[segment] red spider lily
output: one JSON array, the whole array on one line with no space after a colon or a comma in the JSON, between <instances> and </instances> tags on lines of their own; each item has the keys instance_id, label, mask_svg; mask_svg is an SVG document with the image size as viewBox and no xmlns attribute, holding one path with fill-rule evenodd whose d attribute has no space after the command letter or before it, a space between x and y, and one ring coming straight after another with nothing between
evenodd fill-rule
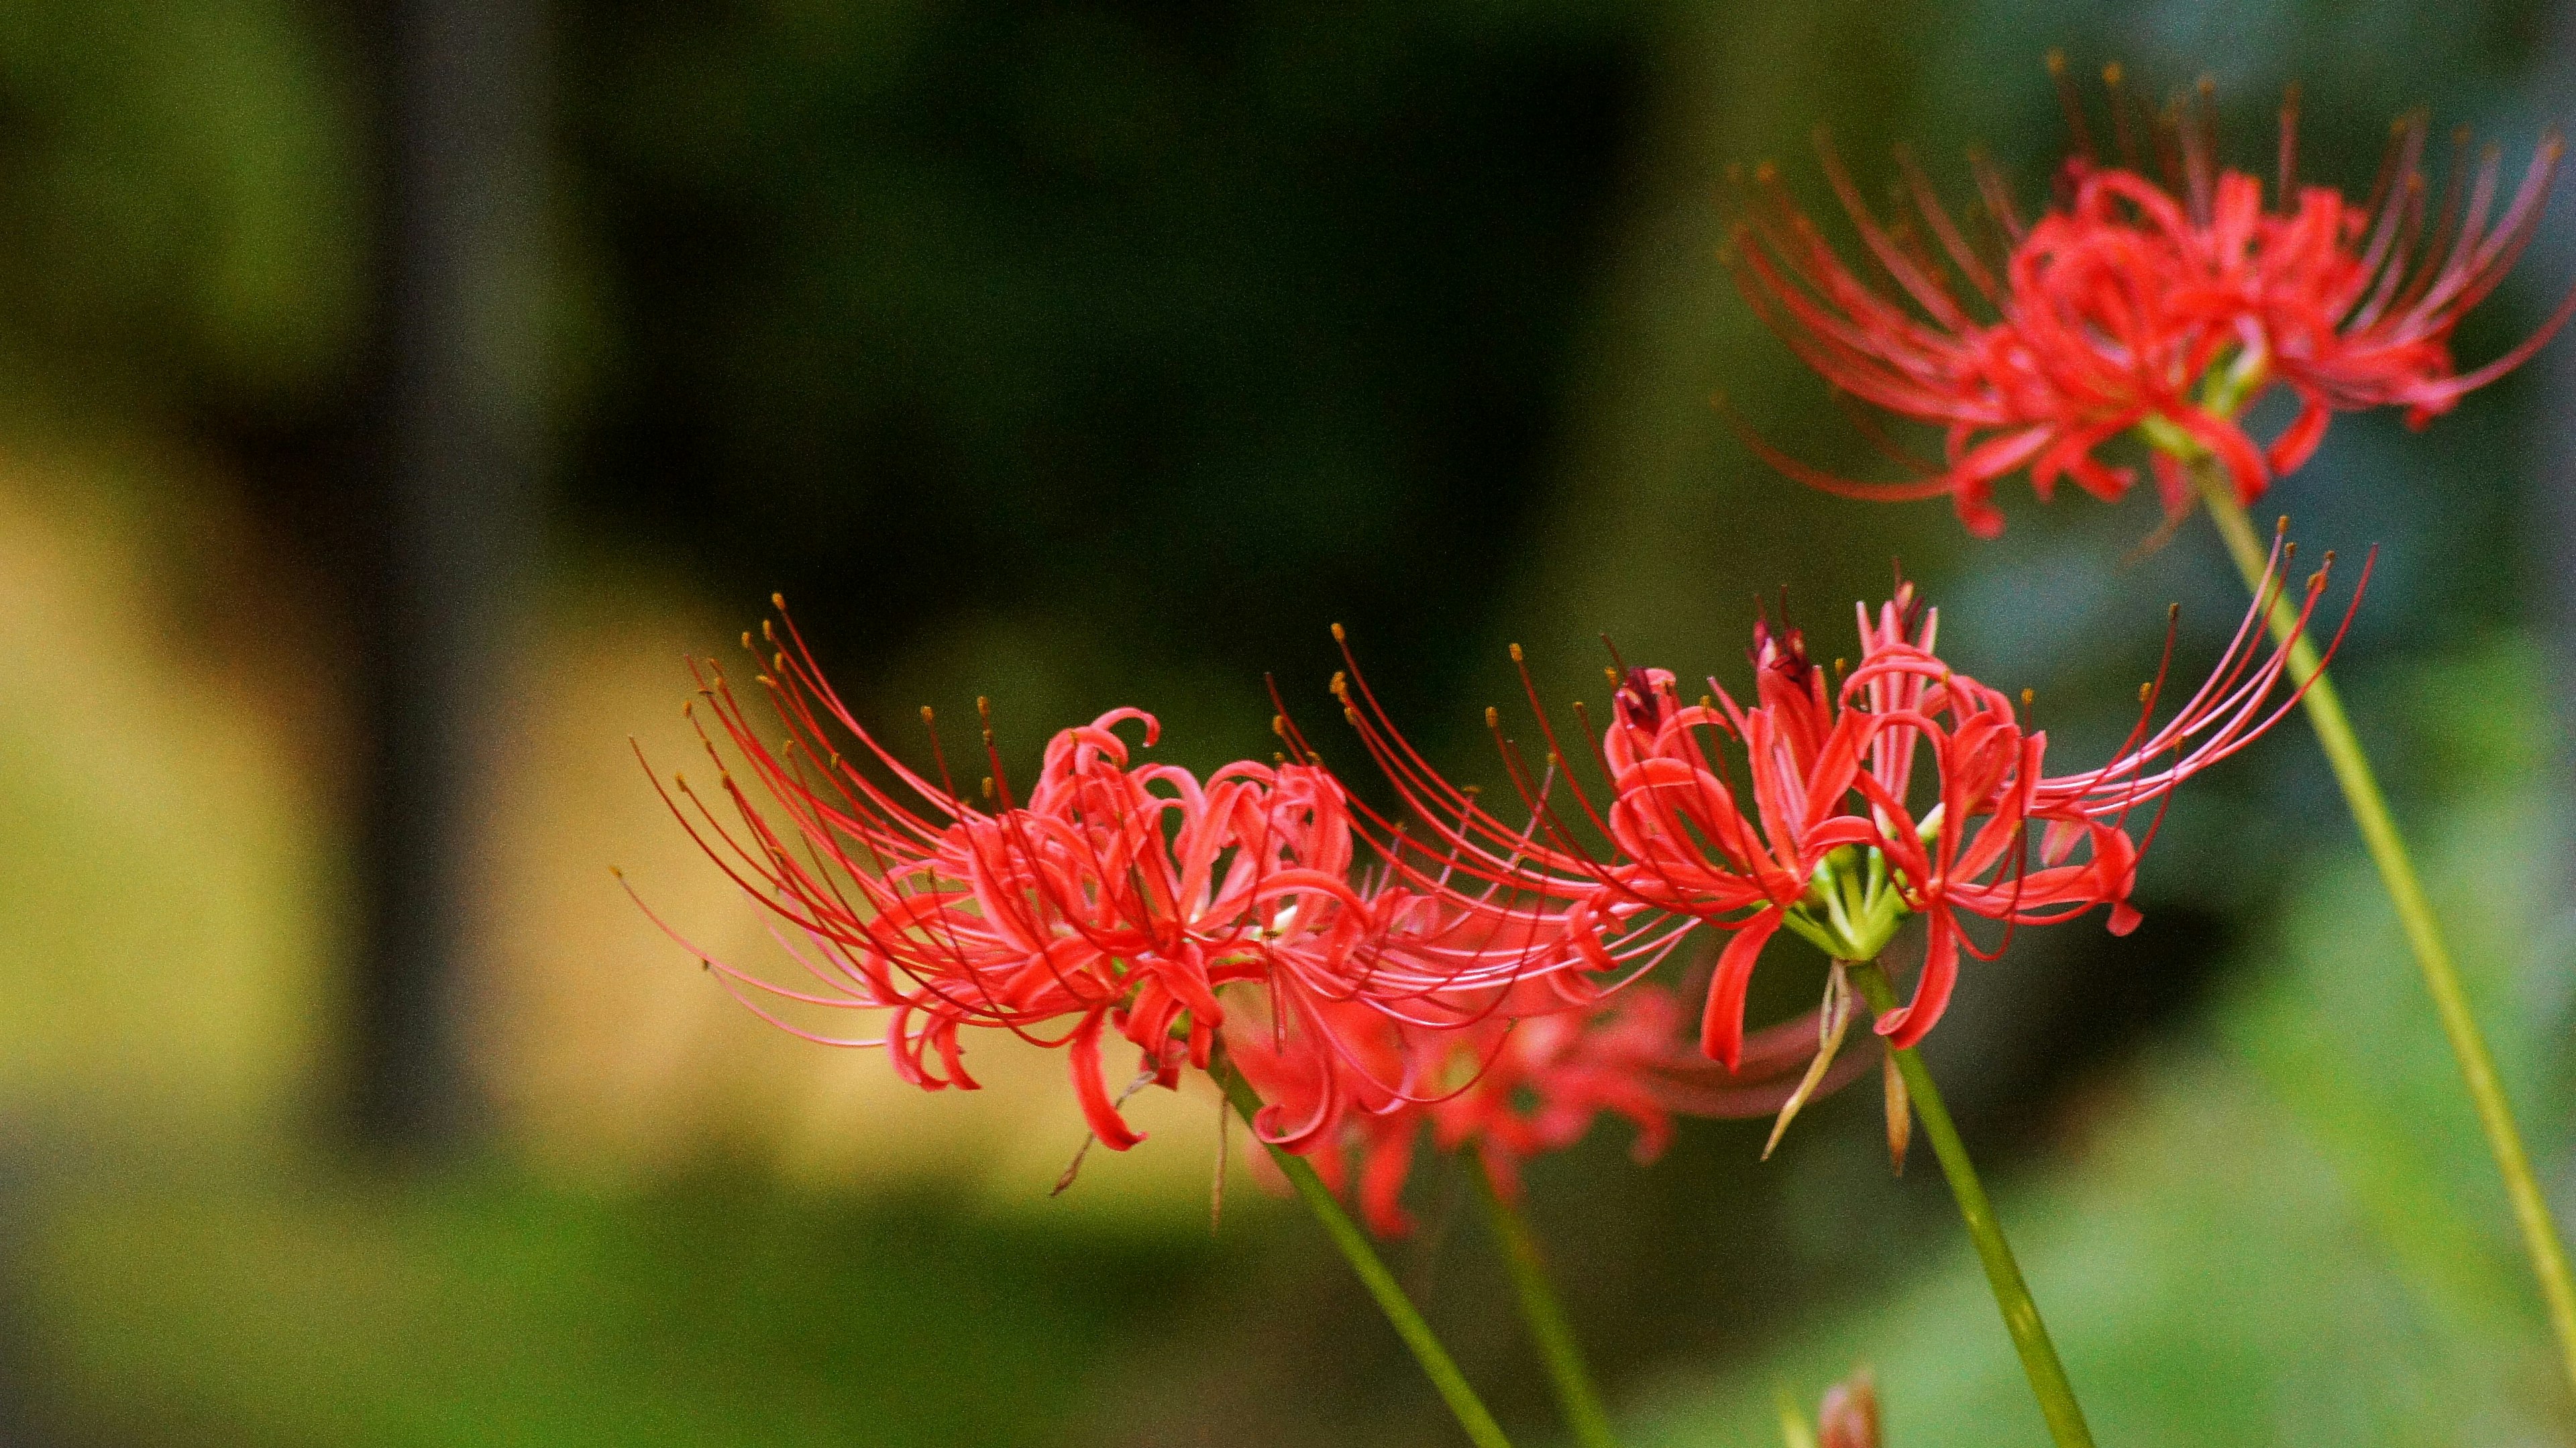
<instances>
[{"instance_id":1,"label":"red spider lily","mask_svg":"<svg viewBox=\"0 0 2576 1448\"><path fill-rule=\"evenodd\" d=\"M1565 910L1577 927L1659 912L1726 932L1702 1015L1702 1049L1730 1067L1742 1058L1746 994L1761 950L1785 927L1840 960L1875 960L1907 918L1927 919L1927 956L1911 1002L1876 1022L1893 1047L1913 1046L1939 1019L1955 982L1961 951L1992 959L1960 927L1962 913L2013 926L2061 921L2102 905L2116 933L2136 924L2129 898L2139 854L2155 831L2131 838L2128 818L2196 773L2243 748L2297 702L2298 690L2281 691L2287 647L2266 649L2262 621L2277 597L2290 546L2277 537L2267 581L2207 680L2159 727L2164 672L2142 689L2140 722L2111 762L2069 775L2045 774L2046 733L2024 727L2010 698L1955 671L1933 652L1938 620L1906 584L1875 616L1860 609L1862 660L1835 688L1808 658L1800 634L1756 626L1756 702L1746 708L1714 681L1698 705L1683 705L1666 670L1630 670L1599 748L1611 785L1606 811L1567 775L1563 790L1612 847L1606 858L1584 853L1548 798L1555 776L1537 786L1518 768L1533 813L1549 826L1529 853L1569 898L1590 881L1591 899ZM1461 850L1502 829L1424 767L1374 704L1350 712L1372 752L1436 834ZM2324 569L2309 580L2298 621L2302 636L2327 583ZM1911 803L1918 762L1929 764L1929 806Z\"/></svg>"},{"instance_id":2,"label":"red spider lily","mask_svg":"<svg viewBox=\"0 0 2576 1448\"><path fill-rule=\"evenodd\" d=\"M2209 677L2161 726L2152 726L2163 678L2141 690L2141 720L2117 757L2100 767L2054 778L2045 773L2046 732L2024 727L2009 697L1953 670L1933 652L1938 611L1919 609L1909 584L1872 619L1860 610L1861 663L1831 692L1798 643L1757 630L1760 702L1744 709L1711 680L1712 702L1680 708L1664 671L1634 673L1603 749L1616 795L1610 819L1623 862L1609 876L1621 890L1732 932L1711 987L1703 1040L1721 1061L1741 1038L1744 999L1758 954L1776 931L1789 926L1841 959L1871 959L1909 915L1927 919L1926 960L1911 1003L1880 1018L1876 1028L1900 1049L1917 1043L1944 1011L1963 950L1990 959L1959 926L1962 912L2013 925L2059 922L2103 905L2115 934L2135 927L2131 893L2137 861L2155 826L2133 841L2125 826L2132 811L2163 800L2182 780L2243 748L2295 703L2298 690L2278 699L2288 650L2264 647L2263 625L2287 546L2276 540L2272 574ZM1742 750L1757 805L1748 820L1718 762L1729 738ZM1918 815L1907 800L1918 755L1931 765L1931 804ZM2309 581L2298 624L2304 632L2327 580L2322 570ZM2037 869L2024 847L2034 824L2043 834ZM1782 841L1793 842L1801 876L1782 868Z\"/></svg>"},{"instance_id":3,"label":"red spider lily","mask_svg":"<svg viewBox=\"0 0 2576 1448\"><path fill-rule=\"evenodd\" d=\"M1750 1117L1778 1111L1819 1051L1814 1017L1777 1026L1751 1041L1740 1070L1722 1071L1698 1053L1685 1033L1680 999L1660 986L1636 985L1584 1007L1516 1018L1499 1012L1463 1028L1443 1031L1407 1025L1357 1005L1335 1005L1339 1040L1367 1051L1374 1069L1334 1081L1316 1068L1324 1056L1257 1027L1228 1038L1232 1057L1275 1110L1315 1114L1313 1099L1364 1081L1365 1100L1340 1110L1327 1148L1308 1157L1335 1192L1350 1192L1371 1230L1381 1237L1403 1237L1413 1225L1400 1200L1423 1136L1442 1152L1472 1151L1498 1193L1517 1200L1521 1162L1577 1144L1604 1113L1625 1117L1638 1131L1633 1153L1640 1162L1652 1161L1669 1142L1673 1116ZM1867 1066L1866 1057L1846 1060L1818 1084L1830 1091Z\"/></svg>"},{"instance_id":4,"label":"red spider lily","mask_svg":"<svg viewBox=\"0 0 2576 1448\"><path fill-rule=\"evenodd\" d=\"M1560 973L1550 956L1569 953L1561 923L1544 912L1431 877L1397 851L1361 870L1354 849L1365 844L1340 784L1313 764L1233 764L1202 779L1177 766L1136 763L1121 729L1134 724L1150 746L1159 730L1150 714L1122 709L1053 736L1027 800L1016 803L986 727L985 807L967 802L938 765L935 779L909 768L861 725L824 680L792 624L761 677L787 739L773 751L718 668L700 666L701 695L743 777L691 706L730 808L720 812L681 778L663 795L705 850L784 923L777 936L820 988L791 990L714 959L707 963L755 1013L812 1040L887 1047L900 1077L928 1088L976 1086L964 1063L960 1028L988 1026L1066 1051L1088 1125L1102 1143L1121 1151L1142 1139L1120 1116L1102 1041L1113 1030L1141 1052L1130 1089L1175 1085L1184 1065L1205 1070L1230 1013L1220 994L1248 987L1268 999L1264 1016L1314 1054L1313 1070L1329 1084L1368 1066L1365 1044L1343 1039L1351 1009L1426 1030L1482 1020L1516 983ZM882 1038L848 1041L807 1032L760 1005L760 994L813 1006L887 1012ZM1300 1151L1331 1132L1348 1093L1333 1086L1317 1113L1266 1113L1265 1136ZM834 729L854 740L867 768L832 745Z\"/></svg>"},{"instance_id":5,"label":"red spider lily","mask_svg":"<svg viewBox=\"0 0 2576 1448\"><path fill-rule=\"evenodd\" d=\"M2097 450L2133 431L2145 442L2168 514L2179 517L2191 503L2184 462L2207 455L2225 466L2243 503L2315 453L2333 411L2401 404L2417 427L2528 358L2576 311L2575 293L2524 343L2468 373L2456 371L2449 341L2461 318L2496 288L2536 231L2562 148L2548 137L2500 211L2499 156L2490 148L2473 174L2456 162L2437 210L2428 209L2422 116L2401 123L2373 199L2356 207L2331 187L2295 184L2295 96L2282 115L2277 212L2254 176L2220 168L2207 84L2196 109L2134 119L2115 67L2108 73L2126 164L2110 167L2095 156L2070 93L2079 153L2065 165L2057 204L2026 226L1994 168L1975 162L1986 246L1943 205L1912 160L1900 157L1912 218L1880 219L1821 140L1824 174L1858 234L1875 282L1844 261L1764 167L1730 253L1740 288L1759 316L1836 389L1879 409L1944 430L1942 462L1917 462L1871 431L1871 440L1919 473L1915 480L1875 485L1822 474L1747 434L1748 445L1789 476L1844 495L1890 500L1947 495L1972 533L1992 537L2004 524L1991 496L1995 480L2024 469L2044 502L2062 475L2107 501L2126 494L2136 470L2103 462ZM2236 419L2276 383L2299 398L2298 417L2260 447ZM2160 163L2152 180L2135 151L2143 133Z\"/></svg>"},{"instance_id":6,"label":"red spider lily","mask_svg":"<svg viewBox=\"0 0 2576 1448\"><path fill-rule=\"evenodd\" d=\"M2004 519L1991 500L1995 481L2025 468L2043 500L2063 475L2108 501L2123 496L2134 474L2096 459L2095 449L2152 416L2166 416L2217 443L2225 433L2201 423L2185 395L2221 345L2192 320L2172 313L2160 253L2136 231L2086 226L2084 212L2049 216L2025 229L2005 199L2000 180L1980 168L1990 207L2012 242L2012 252L1990 268L1910 165L1913 195L1928 224L1995 318L1981 321L1920 243L1877 220L1829 147L1819 140L1825 171L1878 269L1896 284L1892 293L1863 280L1794 206L1768 166L1757 171L1755 198L1728 254L1744 296L1767 325L1840 392L1885 411L1944 430L1944 461L1925 465L1870 435L1921 476L1896 484L1849 481L1806 466L1745 431L1745 442L1774 467L1812 486L1847 496L1891 501L1948 495L1965 526L1980 537L2000 533Z\"/></svg>"}]
</instances>

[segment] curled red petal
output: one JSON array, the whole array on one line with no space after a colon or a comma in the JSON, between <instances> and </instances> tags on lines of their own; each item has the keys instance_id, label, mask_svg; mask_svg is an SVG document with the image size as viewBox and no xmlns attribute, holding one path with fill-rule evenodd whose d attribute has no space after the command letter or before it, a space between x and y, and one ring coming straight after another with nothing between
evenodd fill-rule
<instances>
[{"instance_id":1,"label":"curled red petal","mask_svg":"<svg viewBox=\"0 0 2576 1448\"><path fill-rule=\"evenodd\" d=\"M1103 1146L1115 1151L1126 1151L1146 1138L1129 1126L1113 1104L1101 1071L1100 1035L1106 1011L1096 1010L1087 1014L1068 1040L1068 1057L1076 1091L1087 1125Z\"/></svg>"},{"instance_id":2,"label":"curled red petal","mask_svg":"<svg viewBox=\"0 0 2576 1448\"><path fill-rule=\"evenodd\" d=\"M1738 926L1720 956L1709 987L1701 1028L1701 1046L1704 1054L1734 1070L1741 1061L1744 1036L1744 1012L1751 975L1762 948L1781 925L1784 913L1776 907L1758 913Z\"/></svg>"},{"instance_id":3,"label":"curled red petal","mask_svg":"<svg viewBox=\"0 0 2576 1448\"><path fill-rule=\"evenodd\" d=\"M1957 978L1959 943L1956 929L1945 912L1936 913L1931 923L1925 961L1910 1003L1879 1017L1874 1027L1892 1049L1908 1049L1918 1043L1937 1022L1945 1010Z\"/></svg>"}]
</instances>

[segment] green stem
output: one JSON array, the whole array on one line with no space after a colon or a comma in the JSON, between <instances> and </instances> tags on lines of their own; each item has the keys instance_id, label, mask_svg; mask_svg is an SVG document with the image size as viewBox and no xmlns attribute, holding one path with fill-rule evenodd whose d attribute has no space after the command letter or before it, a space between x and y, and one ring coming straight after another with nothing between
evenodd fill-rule
<instances>
[{"instance_id":1,"label":"green stem","mask_svg":"<svg viewBox=\"0 0 2576 1448\"><path fill-rule=\"evenodd\" d=\"M1982 1262L2005 1323L2052 1436L2059 1448L2091 1448L2092 1440L2081 1409L2032 1296L1938 1090L1915 1050L1892 1051L1915 1112L1924 1126ZM1894 991L1876 962L1849 962L1849 976L1875 1014L1883 1015L1896 1006Z\"/></svg>"},{"instance_id":2,"label":"green stem","mask_svg":"<svg viewBox=\"0 0 2576 1448\"><path fill-rule=\"evenodd\" d=\"M1472 1441L1480 1448L1511 1448L1508 1439L1366 1237L1305 1160L1265 1143L1272 1157L1368 1289ZM1252 1087L1232 1065L1219 1062L1215 1074L1231 1103L1249 1127L1263 1104Z\"/></svg>"},{"instance_id":3,"label":"green stem","mask_svg":"<svg viewBox=\"0 0 2576 1448\"><path fill-rule=\"evenodd\" d=\"M2302 700L2412 949L2505 1184L2571 1386L2576 1388L2576 1280L2486 1044L2414 865L2335 687L2305 632L2292 637L2299 613L2285 589L2270 608L2268 622L2275 637L2288 641L2291 679L2307 688ZM2250 589L2259 589L2268 553L2219 465L2205 458L2192 466L2206 507Z\"/></svg>"},{"instance_id":4,"label":"green stem","mask_svg":"<svg viewBox=\"0 0 2576 1448\"><path fill-rule=\"evenodd\" d=\"M1525 1323L1544 1360L1565 1419L1582 1448L1618 1448L1603 1401L1561 1303L1550 1282L1541 1250L1530 1225L1519 1209L1496 1189L1480 1155L1468 1166L1486 1203L1490 1225L1501 1244Z\"/></svg>"}]
</instances>

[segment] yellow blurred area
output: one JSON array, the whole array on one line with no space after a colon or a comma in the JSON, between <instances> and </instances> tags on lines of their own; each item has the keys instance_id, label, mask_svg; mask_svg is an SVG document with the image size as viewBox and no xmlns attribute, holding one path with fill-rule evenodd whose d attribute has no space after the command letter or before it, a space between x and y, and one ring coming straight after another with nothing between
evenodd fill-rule
<instances>
[{"instance_id":1,"label":"yellow blurred area","mask_svg":"<svg viewBox=\"0 0 2576 1448\"><path fill-rule=\"evenodd\" d=\"M14 441L0 447L0 664L11 684L0 700L0 854L12 905L0 918L0 1099L12 1109L61 1104L119 1125L238 1126L273 1116L311 1076L328 1011L331 855L320 787L302 755L324 741L294 737L291 674L305 662L247 645L247 634L190 592L237 585L222 572L240 559L212 514L180 511L174 459L143 454L61 453Z\"/></svg>"},{"instance_id":2,"label":"yellow blurred area","mask_svg":"<svg viewBox=\"0 0 2576 1448\"><path fill-rule=\"evenodd\" d=\"M259 599L260 580L222 575L248 558L202 489L173 486L189 464L168 455L117 458L21 444L0 457L0 651L16 684L0 707L0 814L16 908L0 919L0 1091L17 1107L53 1102L152 1131L211 1131L232 1139L311 1120L329 1063L342 822L335 808L341 698L313 677L320 630ZM769 919L706 859L664 808L627 743L631 734L664 771L704 759L678 708L691 686L683 658L733 636L706 609L629 577L558 584L527 623L527 644L494 666L490 844L466 1012L496 1142L538 1168L579 1182L626 1183L712 1158L761 1164L810 1187L886 1186L935 1180L1000 1204L1041 1203L1086 1134L1057 1054L999 1037L969 1047L981 1091L925 1092L897 1080L879 1051L825 1049L778 1031L738 1005L617 883L612 864L661 917L707 953L788 984L800 968L768 931ZM1128 1107L1152 1141L1124 1155L1094 1149L1058 1210L1203 1211L1215 1146L1215 1096L1144 1091ZM829 1021L839 1036L874 1035L874 1015Z\"/></svg>"},{"instance_id":3,"label":"yellow blurred area","mask_svg":"<svg viewBox=\"0 0 2576 1448\"><path fill-rule=\"evenodd\" d=\"M609 873L613 863L652 912L704 953L791 988L817 989L770 929L773 922L699 850L655 793L626 738L662 773L713 772L679 706L693 687L684 654L737 654L731 631L674 597L591 584L597 590L552 602L529 654L528 713L497 798L489 955L480 963L476 1013L487 1078L510 1134L534 1157L569 1171L614 1175L667 1168L709 1151L744 1152L807 1182L962 1176L1001 1200L1041 1198L1085 1136L1061 1057L994 1033L969 1045L969 1066L985 1090L927 1092L899 1081L878 1050L821 1048L757 1019L658 927ZM1215 1135L1216 1098L1147 1091L1129 1103L1133 1119L1154 1138L1126 1155L1092 1151L1072 1200L1205 1195ZM793 1017L818 1033L863 1040L880 1029L878 1013L805 1011Z\"/></svg>"}]
</instances>

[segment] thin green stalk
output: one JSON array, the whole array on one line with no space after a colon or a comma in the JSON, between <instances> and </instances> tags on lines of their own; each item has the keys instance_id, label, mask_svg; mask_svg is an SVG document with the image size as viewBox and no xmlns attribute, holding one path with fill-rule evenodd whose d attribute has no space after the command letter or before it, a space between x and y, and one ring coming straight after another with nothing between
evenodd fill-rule
<instances>
[{"instance_id":1,"label":"thin green stalk","mask_svg":"<svg viewBox=\"0 0 2576 1448\"><path fill-rule=\"evenodd\" d=\"M2468 1003L2447 945L2360 741L2309 636L2291 638L2298 612L2287 589L2275 599L2267 620L2275 638L2289 640L2290 677L2307 688L2302 700L2412 949L2505 1184L2546 1308L2570 1385L2576 1388L2576 1280L2478 1023ZM2204 459L2192 468L2208 510L2249 588L2260 588L2268 552L2217 463Z\"/></svg>"},{"instance_id":2,"label":"thin green stalk","mask_svg":"<svg viewBox=\"0 0 2576 1448\"><path fill-rule=\"evenodd\" d=\"M1477 1448L1511 1448L1508 1439L1366 1237L1305 1160L1265 1143L1272 1157L1362 1281ZM1248 1082L1228 1064L1220 1063L1215 1074L1228 1098L1249 1126L1263 1104Z\"/></svg>"},{"instance_id":3,"label":"thin green stalk","mask_svg":"<svg viewBox=\"0 0 2576 1448\"><path fill-rule=\"evenodd\" d=\"M1923 1124L1981 1260L2010 1335L2053 1438L2060 1448L2091 1448L2092 1440L2085 1419L2033 1298L1937 1088L1914 1049L1892 1051L1911 1098L1912 1108ZM1876 1015L1894 1009L1897 1001L1885 975L1876 962L1850 962L1849 977Z\"/></svg>"},{"instance_id":4,"label":"thin green stalk","mask_svg":"<svg viewBox=\"0 0 2576 1448\"><path fill-rule=\"evenodd\" d=\"M1543 1358L1563 1414L1577 1442L1585 1448L1619 1448L1598 1389L1560 1301L1549 1279L1542 1252L1526 1217L1495 1188L1481 1157L1468 1167L1487 1206L1489 1222L1502 1247L1526 1326Z\"/></svg>"}]
</instances>

